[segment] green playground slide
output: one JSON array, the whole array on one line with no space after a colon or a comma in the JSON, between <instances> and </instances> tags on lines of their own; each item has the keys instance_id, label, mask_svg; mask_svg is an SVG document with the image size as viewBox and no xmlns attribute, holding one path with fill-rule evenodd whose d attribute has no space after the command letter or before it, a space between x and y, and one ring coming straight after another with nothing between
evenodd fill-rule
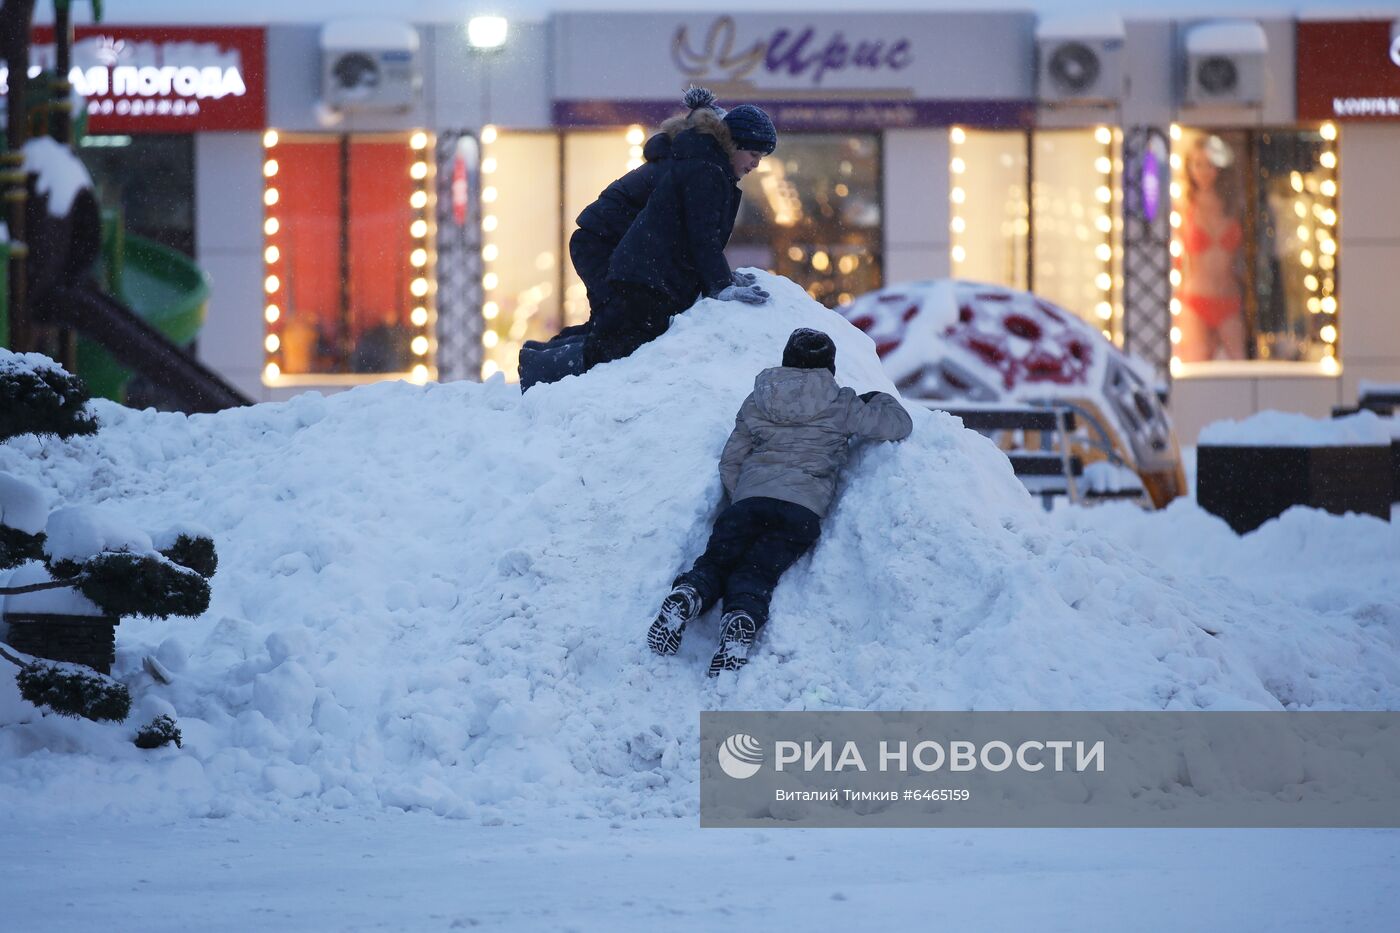
<instances>
[{"instance_id":1,"label":"green playground slide","mask_svg":"<svg viewBox=\"0 0 1400 933\"><path fill-rule=\"evenodd\" d=\"M146 238L125 233L115 214L104 217L102 275L105 291L177 346L187 348L197 336L203 324L210 290L208 280L200 268L185 255ZM80 338L78 345L78 369L93 395L123 401L127 384L133 374L96 341Z\"/></svg>"}]
</instances>

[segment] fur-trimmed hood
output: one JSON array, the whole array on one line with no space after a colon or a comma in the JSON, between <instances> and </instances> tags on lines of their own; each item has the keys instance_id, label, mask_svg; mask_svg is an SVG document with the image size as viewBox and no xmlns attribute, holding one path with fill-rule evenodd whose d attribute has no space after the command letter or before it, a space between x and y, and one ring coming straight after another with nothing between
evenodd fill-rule
<instances>
[{"instance_id":1,"label":"fur-trimmed hood","mask_svg":"<svg viewBox=\"0 0 1400 933\"><path fill-rule=\"evenodd\" d=\"M735 186L736 196L739 179L732 165L732 158L735 148L728 127L720 118L712 115L698 115L698 119L692 120L690 126L675 137L672 143L672 158L676 163L689 162L700 162L712 165L720 171L729 184Z\"/></svg>"},{"instance_id":2,"label":"fur-trimmed hood","mask_svg":"<svg viewBox=\"0 0 1400 933\"><path fill-rule=\"evenodd\" d=\"M735 149L728 126L718 114L710 107L701 107L689 113L675 115L662 123L659 129L673 140L682 132L689 129L695 129L701 134L713 136L719 143L726 156L733 156Z\"/></svg>"}]
</instances>

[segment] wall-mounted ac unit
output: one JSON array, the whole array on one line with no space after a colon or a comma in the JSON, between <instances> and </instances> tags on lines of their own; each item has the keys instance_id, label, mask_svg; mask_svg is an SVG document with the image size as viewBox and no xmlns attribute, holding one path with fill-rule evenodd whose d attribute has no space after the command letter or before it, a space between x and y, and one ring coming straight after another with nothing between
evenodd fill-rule
<instances>
[{"instance_id":1,"label":"wall-mounted ac unit","mask_svg":"<svg viewBox=\"0 0 1400 933\"><path fill-rule=\"evenodd\" d=\"M1068 16L1042 18L1037 25L1037 71L1038 97L1042 102L1099 104L1117 102L1123 95L1124 30L1121 18L1114 14L1090 17Z\"/></svg>"},{"instance_id":2,"label":"wall-mounted ac unit","mask_svg":"<svg viewBox=\"0 0 1400 933\"><path fill-rule=\"evenodd\" d=\"M1185 37L1186 66L1184 103L1195 106L1206 105L1255 106L1263 104L1266 81L1265 68L1268 47L1266 35L1257 22L1242 20L1223 20L1198 24L1189 28Z\"/></svg>"},{"instance_id":3,"label":"wall-mounted ac unit","mask_svg":"<svg viewBox=\"0 0 1400 933\"><path fill-rule=\"evenodd\" d=\"M327 23L321 31L322 71L322 98L328 107L341 112L378 111L404 111L412 108L418 99L422 83L419 34L411 24L395 21L346 20Z\"/></svg>"}]
</instances>

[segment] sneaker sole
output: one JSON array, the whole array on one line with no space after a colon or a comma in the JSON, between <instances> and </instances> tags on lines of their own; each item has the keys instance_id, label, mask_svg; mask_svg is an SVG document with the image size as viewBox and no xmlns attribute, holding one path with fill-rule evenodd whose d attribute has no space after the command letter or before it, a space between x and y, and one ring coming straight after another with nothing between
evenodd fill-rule
<instances>
[{"instance_id":1,"label":"sneaker sole","mask_svg":"<svg viewBox=\"0 0 1400 933\"><path fill-rule=\"evenodd\" d=\"M684 624L677 628L673 628L665 623L663 619L658 618L652 625L648 633L648 643L652 651L658 655L669 656L676 654L681 646L684 632Z\"/></svg>"},{"instance_id":2,"label":"sneaker sole","mask_svg":"<svg viewBox=\"0 0 1400 933\"><path fill-rule=\"evenodd\" d=\"M737 671L748 663L746 658L736 658L718 654L712 659L707 675L712 678L717 677L724 671Z\"/></svg>"}]
</instances>

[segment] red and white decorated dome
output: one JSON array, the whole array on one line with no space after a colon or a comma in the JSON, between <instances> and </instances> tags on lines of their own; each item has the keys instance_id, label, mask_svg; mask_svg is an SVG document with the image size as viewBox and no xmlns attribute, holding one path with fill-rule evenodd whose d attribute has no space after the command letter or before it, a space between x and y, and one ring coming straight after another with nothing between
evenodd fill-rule
<instances>
[{"instance_id":1,"label":"red and white decorated dome","mask_svg":"<svg viewBox=\"0 0 1400 933\"><path fill-rule=\"evenodd\" d=\"M1123 461L1143 473L1179 470L1179 453L1166 412L1153 388L1151 368L1108 341L1097 328L1071 312L1029 292L962 280L937 280L896 285L866 294L839 310L844 316L873 339L886 372L907 399L1069 405L1098 421L1110 436Z\"/></svg>"},{"instance_id":2,"label":"red and white decorated dome","mask_svg":"<svg viewBox=\"0 0 1400 933\"><path fill-rule=\"evenodd\" d=\"M1106 361L1114 354L1126 358L1093 327L1069 312L1028 292L957 280L942 280L889 287L863 296L841 310L847 319L871 336L888 373L907 396L927 398L971 398L983 400L1042 398L1063 394L1062 387L1081 395L1086 387L1099 384Z\"/></svg>"}]
</instances>

